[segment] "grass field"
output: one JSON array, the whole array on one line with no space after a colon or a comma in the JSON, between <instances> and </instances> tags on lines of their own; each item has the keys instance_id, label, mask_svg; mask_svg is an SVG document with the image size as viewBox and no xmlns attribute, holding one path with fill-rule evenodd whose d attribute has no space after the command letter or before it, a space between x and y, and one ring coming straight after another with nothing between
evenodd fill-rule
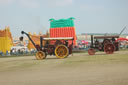
<instances>
[{"instance_id":1,"label":"grass field","mask_svg":"<svg viewBox=\"0 0 128 85\"><path fill-rule=\"evenodd\" d=\"M25 56L15 57L11 57L3 58L5 57L0 58L0 85L128 85L128 52L127 50L125 51L118 51L111 55L108 55L103 52L97 52L96 55L92 56L90 56L86 53L75 53L67 58L63 59L58 59L54 56L49 56L44 60L36 60L34 56Z\"/></svg>"}]
</instances>

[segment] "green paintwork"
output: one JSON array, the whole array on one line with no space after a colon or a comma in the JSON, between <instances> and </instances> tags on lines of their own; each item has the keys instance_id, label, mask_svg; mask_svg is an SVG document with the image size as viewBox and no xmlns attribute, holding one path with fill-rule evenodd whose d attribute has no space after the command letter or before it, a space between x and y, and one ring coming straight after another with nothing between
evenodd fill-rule
<instances>
[{"instance_id":1,"label":"green paintwork","mask_svg":"<svg viewBox=\"0 0 128 85\"><path fill-rule=\"evenodd\" d=\"M74 19L76 18L70 17L72 18L65 19L61 19L57 20L53 19L53 18L48 21L52 21L50 23L50 28L54 28L67 27L74 27Z\"/></svg>"}]
</instances>

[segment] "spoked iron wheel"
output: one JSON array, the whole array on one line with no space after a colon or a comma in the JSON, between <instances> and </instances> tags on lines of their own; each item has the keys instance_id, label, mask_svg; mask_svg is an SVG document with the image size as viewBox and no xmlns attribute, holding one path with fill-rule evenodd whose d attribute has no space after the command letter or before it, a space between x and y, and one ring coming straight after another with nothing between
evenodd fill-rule
<instances>
[{"instance_id":1,"label":"spoked iron wheel","mask_svg":"<svg viewBox=\"0 0 128 85\"><path fill-rule=\"evenodd\" d=\"M42 51L38 51L36 54L36 58L37 60L41 60L46 58L46 54Z\"/></svg>"},{"instance_id":2,"label":"spoked iron wheel","mask_svg":"<svg viewBox=\"0 0 128 85\"><path fill-rule=\"evenodd\" d=\"M91 48L88 50L88 54L91 55L95 55L95 49Z\"/></svg>"},{"instance_id":3,"label":"spoked iron wheel","mask_svg":"<svg viewBox=\"0 0 128 85\"><path fill-rule=\"evenodd\" d=\"M104 47L104 51L107 53L105 54L113 54L115 50L115 46L113 44L109 43L110 44L106 44Z\"/></svg>"},{"instance_id":4,"label":"spoked iron wheel","mask_svg":"<svg viewBox=\"0 0 128 85\"><path fill-rule=\"evenodd\" d=\"M69 49L64 45L58 45L55 49L55 53L56 57L61 59L66 58L69 54Z\"/></svg>"}]
</instances>

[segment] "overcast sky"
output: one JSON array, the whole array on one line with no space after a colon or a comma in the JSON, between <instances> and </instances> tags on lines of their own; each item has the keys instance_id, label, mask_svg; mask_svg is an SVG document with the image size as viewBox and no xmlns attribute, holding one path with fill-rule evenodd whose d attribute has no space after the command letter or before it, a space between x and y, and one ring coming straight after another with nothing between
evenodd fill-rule
<instances>
[{"instance_id":1,"label":"overcast sky","mask_svg":"<svg viewBox=\"0 0 128 85\"><path fill-rule=\"evenodd\" d=\"M10 26L13 36L20 36L20 32L23 30L27 32L37 32L41 31L44 33L47 31L45 30L49 30L50 24L50 23L48 20L51 18L57 19L73 17L76 18L75 21L76 32L77 34L86 33L119 33L123 28L123 27L127 25L128 27L128 0L0 0L0 29L2 29L6 26Z\"/></svg>"}]
</instances>

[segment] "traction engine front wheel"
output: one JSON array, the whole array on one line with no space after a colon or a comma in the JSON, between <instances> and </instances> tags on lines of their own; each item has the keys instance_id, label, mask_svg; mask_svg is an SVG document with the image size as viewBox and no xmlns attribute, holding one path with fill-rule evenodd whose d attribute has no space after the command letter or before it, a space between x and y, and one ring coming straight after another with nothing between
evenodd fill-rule
<instances>
[{"instance_id":1,"label":"traction engine front wheel","mask_svg":"<svg viewBox=\"0 0 128 85\"><path fill-rule=\"evenodd\" d=\"M88 54L91 55L95 55L95 49L91 48L88 50Z\"/></svg>"},{"instance_id":2,"label":"traction engine front wheel","mask_svg":"<svg viewBox=\"0 0 128 85\"><path fill-rule=\"evenodd\" d=\"M37 60L41 60L46 58L46 54L42 51L38 51L36 54L36 58Z\"/></svg>"}]
</instances>

